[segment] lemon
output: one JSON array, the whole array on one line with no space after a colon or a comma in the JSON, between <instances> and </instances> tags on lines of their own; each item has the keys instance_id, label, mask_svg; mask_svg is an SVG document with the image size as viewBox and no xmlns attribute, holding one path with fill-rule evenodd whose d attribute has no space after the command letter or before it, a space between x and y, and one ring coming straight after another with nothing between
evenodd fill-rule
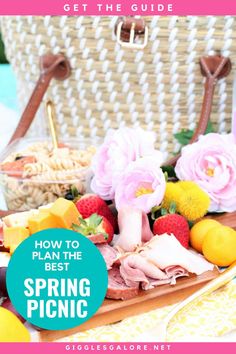
<instances>
[{"instance_id":1,"label":"lemon","mask_svg":"<svg viewBox=\"0 0 236 354\"><path fill-rule=\"evenodd\" d=\"M204 238L208 231L213 228L218 226L219 228L221 225L221 224L215 220L209 219L205 219L196 223L192 228L190 232L190 243L193 248L199 252L202 252L202 246Z\"/></svg>"},{"instance_id":2,"label":"lemon","mask_svg":"<svg viewBox=\"0 0 236 354\"><path fill-rule=\"evenodd\" d=\"M229 227L225 226L216 227L209 230L204 238L202 247L203 253L206 259L218 266L228 266L232 264L236 259L236 231Z\"/></svg>"},{"instance_id":3,"label":"lemon","mask_svg":"<svg viewBox=\"0 0 236 354\"><path fill-rule=\"evenodd\" d=\"M13 313L6 309L2 307L0 307L0 342L29 342L30 340L30 335L28 331L25 327L20 321Z\"/></svg>"}]
</instances>

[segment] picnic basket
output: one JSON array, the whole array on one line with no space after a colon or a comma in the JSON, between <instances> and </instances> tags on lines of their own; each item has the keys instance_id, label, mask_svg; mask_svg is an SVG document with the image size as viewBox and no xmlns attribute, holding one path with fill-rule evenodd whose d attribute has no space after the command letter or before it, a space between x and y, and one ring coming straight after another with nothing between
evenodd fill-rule
<instances>
[{"instance_id":1,"label":"picnic basket","mask_svg":"<svg viewBox=\"0 0 236 354\"><path fill-rule=\"evenodd\" d=\"M215 92L211 115L211 120L216 131L225 132L230 131L233 71L236 60L236 20L233 16L219 17L212 16L200 17L196 16L180 17L176 16L168 17L145 17L136 21L145 21L145 27L148 31L147 45L143 48L131 48L120 45L117 41L116 29L118 17L110 17L24 16L3 16L1 20L1 29L5 44L7 58L11 62L17 78L19 102L22 110L28 101L39 75L39 57L50 52L54 54L62 53L68 58L72 71L70 77L62 82L53 80L44 98L51 98L56 103L58 132L64 137L79 136L85 137L104 136L107 130L124 125L144 127L157 133L157 147L165 153L179 150L178 144L172 136L183 128L195 129L200 114L202 103L204 77L199 72L199 58L203 56L217 54L230 58L233 66L232 73L218 82ZM142 34L138 38L138 43L143 41ZM130 36L124 31L123 36Z\"/></svg>"}]
</instances>

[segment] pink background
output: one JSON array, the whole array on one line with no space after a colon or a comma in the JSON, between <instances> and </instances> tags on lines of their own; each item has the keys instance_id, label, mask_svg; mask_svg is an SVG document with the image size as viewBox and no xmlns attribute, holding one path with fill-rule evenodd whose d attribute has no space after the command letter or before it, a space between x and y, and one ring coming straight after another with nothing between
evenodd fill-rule
<instances>
[{"instance_id":1,"label":"pink background","mask_svg":"<svg viewBox=\"0 0 236 354\"><path fill-rule=\"evenodd\" d=\"M13 0L0 0L0 15L72 15L76 16L83 15L149 15L236 15L236 0L168 0L101 0ZM88 350L66 350L66 344L72 346L72 343L35 343L25 344L21 343L9 344L0 343L0 353L28 354L57 353L57 354L66 353L88 353ZM161 352L169 352L173 354L196 354L210 352L216 354L221 353L234 354L236 349L236 343L167 343L171 345L171 351L166 350ZM146 12L131 12L130 7L132 3L139 4L148 4L153 3L154 5L158 3L165 4L173 4L173 12L169 12L165 11L161 13L148 11ZM111 12L104 11L99 12L96 5L97 3L108 4L122 3L122 12L117 12L115 9ZM81 6L79 12L69 11L71 12L65 12L62 7L66 4L76 4L87 3L88 5L85 13ZM111 351L107 350L106 352L118 353L122 351ZM92 353L103 352L103 351L93 350ZM133 350L132 353L140 353L141 351Z\"/></svg>"},{"instance_id":2,"label":"pink background","mask_svg":"<svg viewBox=\"0 0 236 354\"><path fill-rule=\"evenodd\" d=\"M82 0L7 0L0 0L0 15L76 15L74 16L83 15L153 15L157 14L162 15L236 15L236 0L157 0ZM139 4L146 4L151 3L155 4L160 3L164 4L173 3L173 12L169 13L166 11L160 13L148 11L143 13L139 11L134 13L130 12L130 5L134 3ZM109 13L105 11L98 12L96 3L111 4L122 3L122 12L113 11ZM87 10L85 13L80 6L81 11L77 12L69 11L71 12L65 12L62 7L67 3L71 4L75 3L79 4L84 3L88 4Z\"/></svg>"},{"instance_id":3,"label":"pink background","mask_svg":"<svg viewBox=\"0 0 236 354\"><path fill-rule=\"evenodd\" d=\"M161 350L161 349L154 351L152 343L139 343L142 347L146 344L150 351L146 350L124 350L126 351L118 350L109 350L109 348L106 350L102 350L102 345L114 345L115 348L118 345L123 345L127 347L129 345L138 345L138 343L31 343L27 344L23 343L15 343L13 344L0 344L0 352L5 354L9 353L13 354L50 354L54 353L58 354L73 353L115 353L113 354L122 353L134 353L132 354L141 353L147 353L151 352L156 353L184 354L190 354L209 353L220 354L224 353L231 354L235 354L236 343L160 343L159 345L163 344L165 350ZM88 345L94 346L95 349L91 350L85 349ZM74 344L75 350L69 349L71 350L66 349L67 346L71 348ZM170 345L170 350L167 349L167 345ZM81 349L76 349L77 346L81 346ZM96 349L100 344L100 350ZM156 345L159 343L154 343Z\"/></svg>"}]
</instances>

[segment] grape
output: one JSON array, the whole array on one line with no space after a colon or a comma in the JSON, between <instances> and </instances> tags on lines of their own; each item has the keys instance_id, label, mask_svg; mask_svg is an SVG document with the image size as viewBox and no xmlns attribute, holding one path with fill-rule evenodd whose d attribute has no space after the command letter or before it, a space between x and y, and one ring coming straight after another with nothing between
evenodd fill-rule
<instances>
[{"instance_id":1,"label":"grape","mask_svg":"<svg viewBox=\"0 0 236 354\"><path fill-rule=\"evenodd\" d=\"M74 199L74 198L71 192L68 192L67 194L66 192L65 199L73 201Z\"/></svg>"},{"instance_id":2,"label":"grape","mask_svg":"<svg viewBox=\"0 0 236 354\"><path fill-rule=\"evenodd\" d=\"M3 297L8 296L6 285L6 272L7 268L5 267L0 267L0 297Z\"/></svg>"},{"instance_id":3,"label":"grape","mask_svg":"<svg viewBox=\"0 0 236 354\"><path fill-rule=\"evenodd\" d=\"M1 306L12 312L17 318L18 316L18 318L23 324L25 321L25 319L16 311L9 298L7 298L2 304Z\"/></svg>"}]
</instances>

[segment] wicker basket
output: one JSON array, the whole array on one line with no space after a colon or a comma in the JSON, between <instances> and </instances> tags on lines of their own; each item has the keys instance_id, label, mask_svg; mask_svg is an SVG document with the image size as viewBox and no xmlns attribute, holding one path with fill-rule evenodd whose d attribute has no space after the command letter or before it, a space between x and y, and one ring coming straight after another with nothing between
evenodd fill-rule
<instances>
[{"instance_id":1,"label":"wicker basket","mask_svg":"<svg viewBox=\"0 0 236 354\"><path fill-rule=\"evenodd\" d=\"M116 128L121 125L141 126L158 132L158 146L164 152L178 149L177 143L173 141L173 134L183 128L194 128L200 112L202 102L203 80L199 68L199 56L220 52L223 56L230 56L234 67L236 60L236 19L232 17L146 17L145 21L149 29L149 40L145 50L132 50L123 48L117 43L114 29L117 17L9 17L1 17L1 27L8 59L12 64L17 77L18 85L19 101L24 108L39 75L39 56L51 51L55 54L61 52L69 58L73 71L69 79L61 83L53 81L46 96L52 98L57 105L57 117L60 133L63 137L74 136L103 136L109 127ZM230 130L232 85L232 74L226 79L221 80L217 86L211 118L216 130L223 132Z\"/></svg>"}]
</instances>

